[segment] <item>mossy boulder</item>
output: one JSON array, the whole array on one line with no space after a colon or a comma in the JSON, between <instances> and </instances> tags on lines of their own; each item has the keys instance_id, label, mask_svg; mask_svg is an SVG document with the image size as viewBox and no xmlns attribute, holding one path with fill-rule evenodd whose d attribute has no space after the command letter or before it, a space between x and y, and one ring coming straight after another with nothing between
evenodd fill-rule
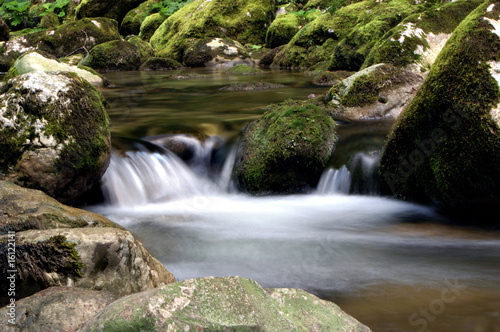
<instances>
[{"instance_id":1,"label":"mossy boulder","mask_svg":"<svg viewBox=\"0 0 500 332\"><path fill-rule=\"evenodd\" d=\"M325 98L325 101L338 108L335 112L335 118L341 118L345 121L349 121L369 119L391 118L396 119L413 98L424 79L422 76L405 69L386 64L378 64L360 71L343 80L332 87Z\"/></svg>"},{"instance_id":2,"label":"mossy boulder","mask_svg":"<svg viewBox=\"0 0 500 332\"><path fill-rule=\"evenodd\" d=\"M106 291L99 291L87 290L75 287L51 287L30 296L19 300L15 304L16 308L13 320L16 324L6 324L2 327L4 332L39 331L56 331L75 332L87 322L94 317L109 304L116 300L116 296ZM1 316L10 319L9 309L6 305L0 311Z\"/></svg>"},{"instance_id":3,"label":"mossy boulder","mask_svg":"<svg viewBox=\"0 0 500 332\"><path fill-rule=\"evenodd\" d=\"M385 146L380 163L380 174L385 184L386 192L418 202L436 202L460 217L471 217L481 223L495 222L488 215L494 215L500 203L500 103L499 72L500 45L499 28L500 3L496 1L486 1L472 12L456 29L433 65L427 78L410 105L402 113Z\"/></svg>"},{"instance_id":4,"label":"mossy boulder","mask_svg":"<svg viewBox=\"0 0 500 332\"><path fill-rule=\"evenodd\" d=\"M60 20L58 16L52 12L47 12L41 19L39 26L42 29L54 29L61 25L61 24Z\"/></svg>"},{"instance_id":5,"label":"mossy boulder","mask_svg":"<svg viewBox=\"0 0 500 332\"><path fill-rule=\"evenodd\" d=\"M122 227L101 216L93 213L64 205L40 191L21 187L7 181L0 181L0 200L2 203L2 215L0 215L0 235L6 234L10 231L18 232L31 229L73 228L96 227L113 227L120 228Z\"/></svg>"},{"instance_id":6,"label":"mossy boulder","mask_svg":"<svg viewBox=\"0 0 500 332\"><path fill-rule=\"evenodd\" d=\"M379 63L389 63L401 67L412 66L414 71L427 71L434 62L437 56L454 30L466 16L480 4L483 0L459 0L450 2L438 7L433 7L425 11L418 13L409 16L390 31L374 45L367 56L363 65L363 68Z\"/></svg>"},{"instance_id":7,"label":"mossy boulder","mask_svg":"<svg viewBox=\"0 0 500 332\"><path fill-rule=\"evenodd\" d=\"M140 27L139 37L144 40L149 42L151 38L156 31L162 23L166 20L165 16L159 13L155 13L146 17L142 23Z\"/></svg>"},{"instance_id":8,"label":"mossy boulder","mask_svg":"<svg viewBox=\"0 0 500 332\"><path fill-rule=\"evenodd\" d=\"M141 53L138 47L131 42L120 40L115 40L95 46L90 52L89 55L82 60L81 64L92 68L99 71L123 71L138 70L141 64Z\"/></svg>"},{"instance_id":9,"label":"mossy boulder","mask_svg":"<svg viewBox=\"0 0 500 332\"><path fill-rule=\"evenodd\" d=\"M105 18L94 18L92 19L85 19L64 24L54 30L38 31L29 33L12 38L3 45L0 45L0 70L7 71L17 58L22 54L29 51L37 49L53 55L59 58L64 57L77 52L84 53L92 49L95 45L120 38L116 21Z\"/></svg>"},{"instance_id":10,"label":"mossy boulder","mask_svg":"<svg viewBox=\"0 0 500 332\"><path fill-rule=\"evenodd\" d=\"M136 46L138 49L140 53L142 61L144 61L148 59L149 58L154 57L155 53L154 49L152 48L150 44L137 36L130 36L126 38L126 41Z\"/></svg>"},{"instance_id":11,"label":"mossy boulder","mask_svg":"<svg viewBox=\"0 0 500 332\"><path fill-rule=\"evenodd\" d=\"M270 48L274 48L288 43L299 30L300 28L300 21L298 16L294 14L290 13L280 14L276 18L271 24L267 31L266 36L266 46Z\"/></svg>"},{"instance_id":12,"label":"mossy boulder","mask_svg":"<svg viewBox=\"0 0 500 332\"><path fill-rule=\"evenodd\" d=\"M72 66L59 61L59 60L52 58L43 52L37 50L25 53L19 57L9 71L7 78L11 78L14 76L25 74L30 72L39 71L49 72L53 73L58 72L68 72L76 74L90 83L94 86L99 87L107 86L111 83L104 78L97 74L85 69L82 67Z\"/></svg>"},{"instance_id":13,"label":"mossy boulder","mask_svg":"<svg viewBox=\"0 0 500 332\"><path fill-rule=\"evenodd\" d=\"M127 13L141 4L145 0L82 0L75 10L75 14L77 19L97 17L104 17L114 19L120 23Z\"/></svg>"},{"instance_id":14,"label":"mossy boulder","mask_svg":"<svg viewBox=\"0 0 500 332\"><path fill-rule=\"evenodd\" d=\"M152 57L147 60L143 63L139 69L139 70L144 71L153 71L172 70L179 69L183 68L181 63L171 59L165 58Z\"/></svg>"},{"instance_id":15,"label":"mossy boulder","mask_svg":"<svg viewBox=\"0 0 500 332\"><path fill-rule=\"evenodd\" d=\"M214 66L218 65L231 66L238 64L252 64L250 57L243 45L229 38L205 38L195 41L193 45L186 49L184 54L183 61L185 65L191 67ZM159 53L163 56L166 53Z\"/></svg>"},{"instance_id":16,"label":"mossy boulder","mask_svg":"<svg viewBox=\"0 0 500 332\"><path fill-rule=\"evenodd\" d=\"M9 40L10 36L10 31L8 26L2 18L0 16L0 42Z\"/></svg>"},{"instance_id":17,"label":"mossy boulder","mask_svg":"<svg viewBox=\"0 0 500 332\"><path fill-rule=\"evenodd\" d=\"M119 297L159 287L176 281L173 275L157 260L151 256L137 240L128 231L115 228L75 228L67 229L30 230L15 233L16 249L15 255L16 261L16 298L20 299L52 286L74 286L91 290L106 290ZM7 275L7 258L9 234L0 237L0 269L3 275ZM0 282L0 289L3 294L7 294L8 280L4 278Z\"/></svg>"},{"instance_id":18,"label":"mossy boulder","mask_svg":"<svg viewBox=\"0 0 500 332\"><path fill-rule=\"evenodd\" d=\"M75 74L69 73L50 74L46 72L36 71L14 77L1 86L0 95L0 180L8 180L23 186L41 190L60 201L67 202L71 201L91 188L100 178L108 166L110 155L110 130L106 107L107 103L99 92L89 83Z\"/></svg>"},{"instance_id":19,"label":"mossy boulder","mask_svg":"<svg viewBox=\"0 0 500 332\"><path fill-rule=\"evenodd\" d=\"M234 171L234 176L237 187L242 191L255 194L294 193L306 191L316 186L322 173L326 167L333 151L337 140L335 129L336 125L332 118L317 106L296 104L297 105L281 105L272 110L265 113L262 118L246 126L243 132L241 147L236 160Z\"/></svg>"},{"instance_id":20,"label":"mossy boulder","mask_svg":"<svg viewBox=\"0 0 500 332\"><path fill-rule=\"evenodd\" d=\"M192 45L192 40L210 37L215 38L230 38L244 44L264 44L266 31L274 12L274 0L237 0L229 2L224 0L195 0L180 9L163 22L151 38L151 45L164 56L181 62L186 49Z\"/></svg>"},{"instance_id":21,"label":"mossy boulder","mask_svg":"<svg viewBox=\"0 0 500 332\"><path fill-rule=\"evenodd\" d=\"M149 0L142 3L137 7L129 11L125 16L121 22L120 27L120 32L123 36L132 35L137 35L140 33L140 29L143 22L150 12L153 6L159 2L159 0Z\"/></svg>"},{"instance_id":22,"label":"mossy boulder","mask_svg":"<svg viewBox=\"0 0 500 332\"><path fill-rule=\"evenodd\" d=\"M332 302L323 301L305 291L293 289L273 289L265 290L253 280L236 277L217 278L209 277L187 280L153 290L127 296L112 303L82 328L80 332L88 332L100 329L121 331L126 330L163 331L300 331L370 331L369 329L344 312Z\"/></svg>"}]
</instances>

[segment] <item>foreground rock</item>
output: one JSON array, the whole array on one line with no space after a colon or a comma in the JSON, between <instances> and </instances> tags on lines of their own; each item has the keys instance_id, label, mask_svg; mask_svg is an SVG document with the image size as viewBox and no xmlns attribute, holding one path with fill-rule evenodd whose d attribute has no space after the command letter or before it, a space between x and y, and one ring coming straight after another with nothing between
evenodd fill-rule
<instances>
[{"instance_id":1,"label":"foreground rock","mask_svg":"<svg viewBox=\"0 0 500 332\"><path fill-rule=\"evenodd\" d=\"M36 71L51 72L51 73L58 72L68 72L73 73L86 80L94 86L98 87L109 86L111 83L107 80L99 75L81 67L69 65L59 61L59 60L51 58L39 51L33 51L24 54L18 58L9 71L9 77L16 76Z\"/></svg>"},{"instance_id":2,"label":"foreground rock","mask_svg":"<svg viewBox=\"0 0 500 332\"><path fill-rule=\"evenodd\" d=\"M340 118L347 121L388 118L396 119L402 111L414 97L418 89L423 82L424 78L408 70L406 70L386 64L378 64L365 69L354 74L343 80L331 88L326 98L330 105L337 108L334 112L336 118Z\"/></svg>"},{"instance_id":3,"label":"foreground rock","mask_svg":"<svg viewBox=\"0 0 500 332\"><path fill-rule=\"evenodd\" d=\"M32 72L12 78L0 87L0 180L7 180L26 187L40 189L51 196L65 202L71 201L91 188L101 177L108 165L110 156L110 132L105 100L94 87L74 74L68 73L51 74L43 72Z\"/></svg>"},{"instance_id":4,"label":"foreground rock","mask_svg":"<svg viewBox=\"0 0 500 332\"><path fill-rule=\"evenodd\" d=\"M118 300L111 304L82 328L82 332L100 330L130 330L134 329L165 331L232 331L236 330L267 331L296 331L300 330L315 331L370 331L369 329L344 312L333 303L321 300L305 291L292 289L276 289L264 290L254 281L237 277L217 278L210 277L183 281L157 289L131 295Z\"/></svg>"},{"instance_id":5,"label":"foreground rock","mask_svg":"<svg viewBox=\"0 0 500 332\"><path fill-rule=\"evenodd\" d=\"M403 112L389 138L380 161L380 173L384 180L387 191L407 199L422 202L436 201L460 217L471 213L482 223L496 223L487 214L497 210L500 203L500 112L499 64L500 46L499 28L500 3L488 0L471 13L457 28L434 64L425 82L412 102Z\"/></svg>"},{"instance_id":6,"label":"foreground rock","mask_svg":"<svg viewBox=\"0 0 500 332\"><path fill-rule=\"evenodd\" d=\"M127 231L115 228L74 228L67 229L29 230L16 233L16 267L17 271L16 288L16 296L20 298L25 297L52 286L75 286L92 290L106 290L119 297L146 290L159 287L175 281L173 275L157 260L151 256L137 240ZM2 235L0 239L0 269L3 275L7 275L7 247L8 235ZM7 294L8 286L8 280L4 278L0 282L0 289L3 294ZM9 300L2 297L3 301Z\"/></svg>"},{"instance_id":7,"label":"foreground rock","mask_svg":"<svg viewBox=\"0 0 500 332\"><path fill-rule=\"evenodd\" d=\"M282 105L264 114L261 119L250 124L244 129L241 148L238 154L234 170L235 181L240 190L254 194L285 193L303 192L316 186L334 149L337 138L334 120L316 105Z\"/></svg>"},{"instance_id":8,"label":"foreground rock","mask_svg":"<svg viewBox=\"0 0 500 332\"><path fill-rule=\"evenodd\" d=\"M263 44L265 40L265 34L274 10L274 1L266 0L237 0L230 2L223 0L196 0L183 7L165 20L150 39L151 44L159 53L163 57L167 57L182 62L184 51L192 45L192 40L207 38L230 38L244 44Z\"/></svg>"},{"instance_id":9,"label":"foreground rock","mask_svg":"<svg viewBox=\"0 0 500 332\"><path fill-rule=\"evenodd\" d=\"M14 319L14 324L4 324L2 331L8 332L33 331L43 332L56 331L75 332L117 298L114 295L105 291L96 291L86 290L75 287L52 287L15 302L15 319L10 316L8 307L4 307L0 309L0 316L4 318L4 323L9 319Z\"/></svg>"},{"instance_id":10,"label":"foreground rock","mask_svg":"<svg viewBox=\"0 0 500 332\"><path fill-rule=\"evenodd\" d=\"M121 227L102 216L93 213L63 205L54 199L39 191L20 187L7 181L0 181L0 201L2 201L0 219L0 235L6 234L10 231L15 231L17 232L32 229L72 228L95 227L112 227L121 228Z\"/></svg>"}]
</instances>

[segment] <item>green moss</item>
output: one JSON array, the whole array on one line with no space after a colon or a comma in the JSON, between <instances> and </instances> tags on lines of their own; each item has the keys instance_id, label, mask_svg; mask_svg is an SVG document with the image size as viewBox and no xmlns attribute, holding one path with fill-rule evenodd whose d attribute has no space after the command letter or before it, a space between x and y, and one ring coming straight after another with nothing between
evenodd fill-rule
<instances>
[{"instance_id":1,"label":"green moss","mask_svg":"<svg viewBox=\"0 0 500 332\"><path fill-rule=\"evenodd\" d=\"M266 29L274 8L272 1L268 0L252 0L248 1L238 0L230 2L219 0L206 1L202 0L196 0L180 9L168 18L157 30L150 40L152 46L157 49L159 55L181 61L185 50L190 46L189 40L211 37L230 38L245 44L264 44Z\"/></svg>"},{"instance_id":2,"label":"green moss","mask_svg":"<svg viewBox=\"0 0 500 332\"><path fill-rule=\"evenodd\" d=\"M133 36L125 40L136 46L141 54L141 58L144 60L148 58L150 58L154 56L154 50L149 43L140 38L136 36Z\"/></svg>"},{"instance_id":3,"label":"green moss","mask_svg":"<svg viewBox=\"0 0 500 332\"><path fill-rule=\"evenodd\" d=\"M120 25L120 32L123 36L132 35L137 35L140 33L140 29L143 22L146 18L150 12L153 6L159 2L159 0L149 0L142 3L136 8L129 11L123 19Z\"/></svg>"},{"instance_id":4,"label":"green moss","mask_svg":"<svg viewBox=\"0 0 500 332\"><path fill-rule=\"evenodd\" d=\"M82 65L88 66L96 70L106 71L121 70L136 70L139 68L141 61L141 54L137 46L129 42L120 40L112 41L97 45L91 50L88 56L82 61Z\"/></svg>"},{"instance_id":5,"label":"green moss","mask_svg":"<svg viewBox=\"0 0 500 332\"><path fill-rule=\"evenodd\" d=\"M307 186L315 186L328 161L336 139L334 122L321 108L308 104L300 105L286 105L278 106L271 111L266 112L260 120L249 125L243 135L243 148L235 169L235 174L239 188L251 193L291 192L304 190Z\"/></svg>"},{"instance_id":6,"label":"green moss","mask_svg":"<svg viewBox=\"0 0 500 332\"><path fill-rule=\"evenodd\" d=\"M142 23L140 27L139 37L145 41L149 41L155 32L159 27L166 19L167 18L159 13L155 13L146 17Z\"/></svg>"},{"instance_id":7,"label":"green moss","mask_svg":"<svg viewBox=\"0 0 500 332\"><path fill-rule=\"evenodd\" d=\"M299 30L300 21L298 16L290 13L280 14L271 24L267 31L266 36L266 47L274 48L288 43Z\"/></svg>"},{"instance_id":8,"label":"green moss","mask_svg":"<svg viewBox=\"0 0 500 332\"><path fill-rule=\"evenodd\" d=\"M385 182L387 191L413 200L422 201L434 200L460 209L472 203L491 200L500 198L500 147L500 130L489 114L489 110L500 102L500 90L497 82L491 75L489 61L497 61L500 50L500 41L497 35L491 31L495 28L483 17L496 19L500 13L500 8L496 2L486 1L470 14L457 28L434 64L426 80L412 102L400 117L386 144L380 165L380 173ZM485 11L489 4L496 4L491 12Z\"/></svg>"}]
</instances>

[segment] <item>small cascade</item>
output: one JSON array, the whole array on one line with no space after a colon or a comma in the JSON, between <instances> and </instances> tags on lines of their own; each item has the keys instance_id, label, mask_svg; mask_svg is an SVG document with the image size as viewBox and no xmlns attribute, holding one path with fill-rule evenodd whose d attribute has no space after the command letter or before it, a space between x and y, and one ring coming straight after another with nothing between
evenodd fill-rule
<instances>
[{"instance_id":1,"label":"small cascade","mask_svg":"<svg viewBox=\"0 0 500 332\"><path fill-rule=\"evenodd\" d=\"M352 173L352 191L358 194L373 195L380 193L380 187L378 173L378 163L380 159L380 154L377 152L370 153L364 152L357 152L351 159L349 166Z\"/></svg>"},{"instance_id":2,"label":"small cascade","mask_svg":"<svg viewBox=\"0 0 500 332\"><path fill-rule=\"evenodd\" d=\"M317 187L316 193L321 195L344 194L349 194L351 183L351 174L344 164L340 169L336 169L330 168L325 171L321 177Z\"/></svg>"},{"instance_id":3,"label":"small cascade","mask_svg":"<svg viewBox=\"0 0 500 332\"><path fill-rule=\"evenodd\" d=\"M123 155L113 152L110 164L102 180L102 189L108 203L117 206L132 206L156 202L160 202L177 198L213 194L220 190L207 179L198 176L181 160L173 154L167 151L163 153L142 151L127 151Z\"/></svg>"},{"instance_id":4,"label":"small cascade","mask_svg":"<svg viewBox=\"0 0 500 332\"><path fill-rule=\"evenodd\" d=\"M232 181L232 175L236 159L239 146L238 140L231 148L226 158L219 176L218 184L221 189L226 192L234 192L234 187Z\"/></svg>"}]
</instances>

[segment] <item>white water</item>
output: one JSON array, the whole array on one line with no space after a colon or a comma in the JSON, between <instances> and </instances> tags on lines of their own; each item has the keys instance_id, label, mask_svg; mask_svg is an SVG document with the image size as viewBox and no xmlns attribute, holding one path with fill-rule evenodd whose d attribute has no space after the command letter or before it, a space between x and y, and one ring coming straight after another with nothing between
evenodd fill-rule
<instances>
[{"instance_id":1,"label":"white water","mask_svg":"<svg viewBox=\"0 0 500 332\"><path fill-rule=\"evenodd\" d=\"M304 195L256 197L228 192L235 151L233 151L215 182L196 174L180 160L169 154L129 152L123 158L114 153L109 169L104 176L103 188L109 199L110 204L92 209L127 228L180 280L192 277L238 275L255 279L265 287L298 287L321 294L358 289L380 283L437 284L445 279L480 280L486 284L499 282L500 240L462 239L445 233L430 237L414 223L426 223L440 220L431 208L376 196L348 195L349 173L346 168L327 171L316 193ZM400 232L400 225L417 226L417 232Z\"/></svg>"}]
</instances>

